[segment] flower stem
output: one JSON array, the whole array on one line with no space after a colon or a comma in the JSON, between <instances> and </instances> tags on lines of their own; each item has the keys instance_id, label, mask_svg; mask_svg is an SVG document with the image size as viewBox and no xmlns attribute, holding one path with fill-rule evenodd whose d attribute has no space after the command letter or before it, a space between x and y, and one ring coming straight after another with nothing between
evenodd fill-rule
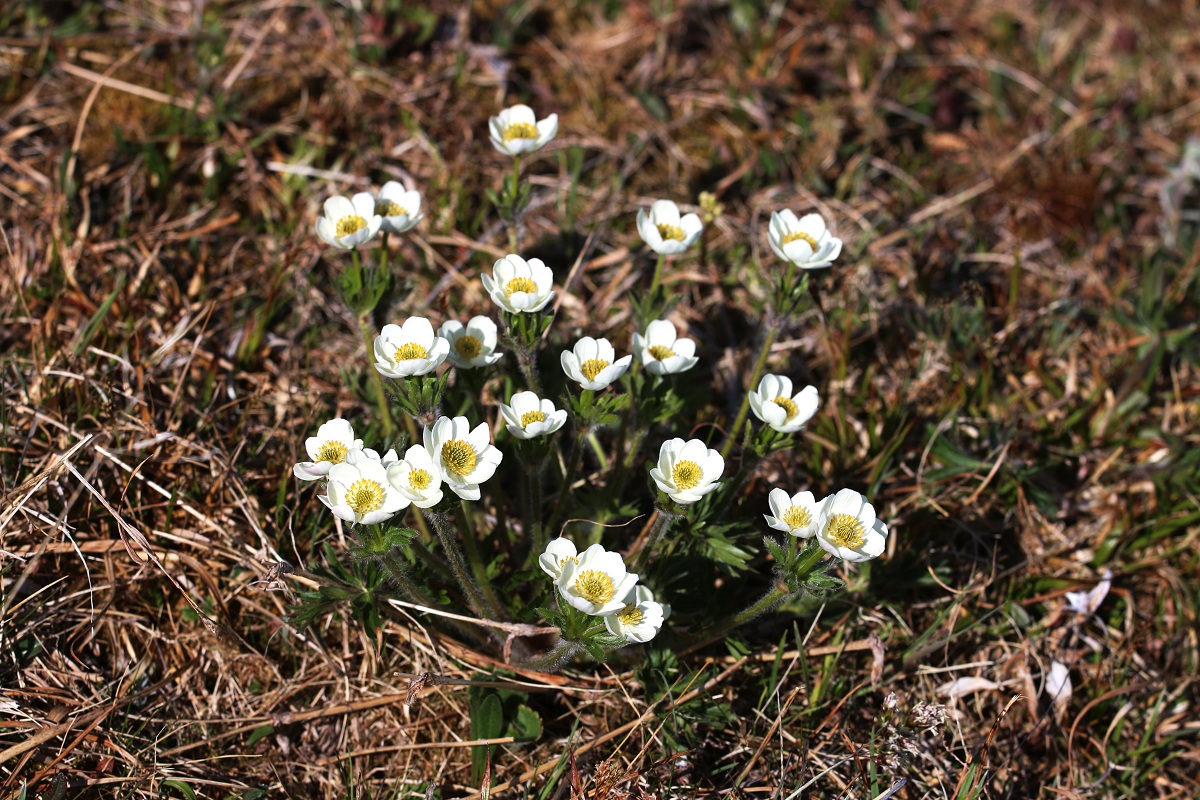
<instances>
[{"instance_id":1,"label":"flower stem","mask_svg":"<svg viewBox=\"0 0 1200 800\"><path fill-rule=\"evenodd\" d=\"M659 254L655 270L653 274L652 282L650 288L649 295L652 303L656 291L660 285L661 277L666 259L665 254Z\"/></svg>"},{"instance_id":2,"label":"flower stem","mask_svg":"<svg viewBox=\"0 0 1200 800\"><path fill-rule=\"evenodd\" d=\"M645 568L652 553L656 550L668 531L680 515L671 513L658 509L655 523L648 535L644 546L638 555L634 568L639 573Z\"/></svg>"},{"instance_id":3,"label":"flower stem","mask_svg":"<svg viewBox=\"0 0 1200 800\"><path fill-rule=\"evenodd\" d=\"M471 521L473 516L472 507L468 501L463 500L460 505L460 512L457 516L460 532L463 540L467 558L474 573L477 584L481 589L487 610L493 620L505 620L509 618L500 604L486 572L486 567L481 557Z\"/></svg>"},{"instance_id":4,"label":"flower stem","mask_svg":"<svg viewBox=\"0 0 1200 800\"><path fill-rule=\"evenodd\" d=\"M388 267L389 253L388 243L389 235L388 231L382 231L380 250L379 270L381 276L386 276Z\"/></svg>"},{"instance_id":5,"label":"flower stem","mask_svg":"<svg viewBox=\"0 0 1200 800\"><path fill-rule=\"evenodd\" d=\"M513 664L524 668L547 672L557 671L570 662L573 658L584 650L583 645L577 642L561 639L555 644L553 648L544 654L525 660L513 660Z\"/></svg>"},{"instance_id":6,"label":"flower stem","mask_svg":"<svg viewBox=\"0 0 1200 800\"><path fill-rule=\"evenodd\" d=\"M472 579L467 567L462 551L456 540L456 532L447 514L435 512L425 512L435 529L440 543L449 563L451 570L465 595L469 606L473 612L486 617L486 607L481 592Z\"/></svg>"},{"instance_id":7,"label":"flower stem","mask_svg":"<svg viewBox=\"0 0 1200 800\"><path fill-rule=\"evenodd\" d=\"M720 451L723 458L728 458L730 452L738 440L742 427L745 423L749 412L749 393L755 389L764 370L768 356L780 329L778 322L772 320L767 322L767 332L748 385L743 393L743 399L728 438Z\"/></svg>"},{"instance_id":8,"label":"flower stem","mask_svg":"<svg viewBox=\"0 0 1200 800\"><path fill-rule=\"evenodd\" d=\"M523 343L517 351L518 362L520 370L528 385L528 389L541 397L542 395L536 361L536 346L532 347Z\"/></svg>"},{"instance_id":9,"label":"flower stem","mask_svg":"<svg viewBox=\"0 0 1200 800\"><path fill-rule=\"evenodd\" d=\"M509 252L515 255L518 251L519 241L519 220L521 212L519 205L519 186L520 164L521 158L519 154L514 157L514 163L512 177L512 193L510 198L511 204L510 210L511 214L511 219L508 230L509 238Z\"/></svg>"},{"instance_id":10,"label":"flower stem","mask_svg":"<svg viewBox=\"0 0 1200 800\"><path fill-rule=\"evenodd\" d=\"M434 606L433 601L412 582L406 572L403 562L393 548L382 554L379 559L389 576L412 602L427 606Z\"/></svg>"},{"instance_id":11,"label":"flower stem","mask_svg":"<svg viewBox=\"0 0 1200 800\"><path fill-rule=\"evenodd\" d=\"M374 343L369 313L364 313L358 318L369 363L368 369L375 389L377 405L384 431L385 440L390 440L395 430L395 425L391 413L389 400L380 375L374 364ZM410 434L415 439L415 429L411 429Z\"/></svg>"},{"instance_id":12,"label":"flower stem","mask_svg":"<svg viewBox=\"0 0 1200 800\"><path fill-rule=\"evenodd\" d=\"M577 430L577 435L572 448L572 452L555 505L551 514L548 518L547 535L555 532L558 528L560 515L563 509L581 462L584 448L583 444L590 431L589 427L582 427Z\"/></svg>"}]
</instances>

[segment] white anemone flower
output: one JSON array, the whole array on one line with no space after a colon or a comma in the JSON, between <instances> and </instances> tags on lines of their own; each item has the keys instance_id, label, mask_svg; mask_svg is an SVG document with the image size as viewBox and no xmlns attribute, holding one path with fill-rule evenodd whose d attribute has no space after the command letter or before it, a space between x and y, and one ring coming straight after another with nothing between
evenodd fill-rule
<instances>
[{"instance_id":1,"label":"white anemone flower","mask_svg":"<svg viewBox=\"0 0 1200 800\"><path fill-rule=\"evenodd\" d=\"M431 427L423 431L424 447L437 466L443 479L461 499L476 501L481 495L479 485L492 477L502 460L502 453L490 443L490 430L487 422L482 422L472 430L466 417L459 416L453 418L439 417Z\"/></svg>"},{"instance_id":2,"label":"white anemone flower","mask_svg":"<svg viewBox=\"0 0 1200 800\"><path fill-rule=\"evenodd\" d=\"M829 267L840 254L843 246L842 240L830 234L823 219L819 214L811 213L798 218L790 209L772 213L769 225L769 244L778 257L803 269L813 269Z\"/></svg>"},{"instance_id":3,"label":"white anemone flower","mask_svg":"<svg viewBox=\"0 0 1200 800\"><path fill-rule=\"evenodd\" d=\"M518 439L528 439L553 433L562 428L567 419L567 411L556 409L554 403L548 399L541 399L532 391L523 391L515 394L511 397L508 404L500 403L500 410L510 434Z\"/></svg>"},{"instance_id":4,"label":"white anemone flower","mask_svg":"<svg viewBox=\"0 0 1200 800\"><path fill-rule=\"evenodd\" d=\"M850 562L860 562L875 558L885 550L888 531L886 525L877 519L874 508L863 495L851 489L843 489L823 501L816 534L819 544L829 553Z\"/></svg>"},{"instance_id":5,"label":"white anemone flower","mask_svg":"<svg viewBox=\"0 0 1200 800\"><path fill-rule=\"evenodd\" d=\"M656 320L649 323L644 337L636 331L633 335L633 350L649 373L658 375L679 373L691 369L699 361L695 354L696 345L692 339L678 337L676 328L671 322L664 320Z\"/></svg>"},{"instance_id":6,"label":"white anemone flower","mask_svg":"<svg viewBox=\"0 0 1200 800\"><path fill-rule=\"evenodd\" d=\"M527 261L517 254L509 254L493 263L493 277L484 273L481 277L484 287L495 304L511 313L532 312L541 311L553 297L553 273L540 259L534 258Z\"/></svg>"},{"instance_id":7,"label":"white anemone flower","mask_svg":"<svg viewBox=\"0 0 1200 800\"><path fill-rule=\"evenodd\" d=\"M380 463L385 469L398 460L398 456L394 448L389 450L381 456L377 451L371 448L363 448L351 451L347 454L346 463L357 464L360 460L367 459Z\"/></svg>"},{"instance_id":8,"label":"white anemone flower","mask_svg":"<svg viewBox=\"0 0 1200 800\"><path fill-rule=\"evenodd\" d=\"M447 341L449 345L448 360L458 368L467 369L492 365L501 358L502 354L494 352L498 342L497 325L486 316L474 316L465 326L456 320L450 320L443 323L438 332L439 336Z\"/></svg>"},{"instance_id":9,"label":"white anemone flower","mask_svg":"<svg viewBox=\"0 0 1200 800\"><path fill-rule=\"evenodd\" d=\"M375 524L385 521L409 505L409 500L392 486L388 479L387 471L381 463L368 457L362 457L333 466L329 472L326 493L318 497L336 516L348 522L363 524Z\"/></svg>"},{"instance_id":10,"label":"white anemone flower","mask_svg":"<svg viewBox=\"0 0 1200 800\"><path fill-rule=\"evenodd\" d=\"M433 371L448 357L451 343L437 335L428 319L421 317L410 317L402 325L386 324L374 343L376 362L375 366L379 373L389 378L402 378L427 374Z\"/></svg>"},{"instance_id":11,"label":"white anemone flower","mask_svg":"<svg viewBox=\"0 0 1200 800\"><path fill-rule=\"evenodd\" d=\"M691 247L699 238L704 226L697 214L690 213L681 217L679 208L675 202L668 200L656 200L648 211L640 209L637 216L637 225L640 236L653 251L660 255L672 255L680 253Z\"/></svg>"},{"instance_id":12,"label":"white anemone flower","mask_svg":"<svg viewBox=\"0 0 1200 800\"><path fill-rule=\"evenodd\" d=\"M622 609L616 613L604 617L605 626L612 635L622 637L631 642L644 643L654 638L665 620L664 607L653 600L653 595L644 587L639 585L626 595Z\"/></svg>"},{"instance_id":13,"label":"white anemone flower","mask_svg":"<svg viewBox=\"0 0 1200 800\"><path fill-rule=\"evenodd\" d=\"M363 191L348 199L338 194L325 200L323 216L318 217L316 223L316 231L319 238L326 243L340 249L353 249L374 237L379 231L382 225L383 219L375 210L376 204L373 196Z\"/></svg>"},{"instance_id":14,"label":"white anemone flower","mask_svg":"<svg viewBox=\"0 0 1200 800\"><path fill-rule=\"evenodd\" d=\"M561 366L568 377L580 384L583 389L597 391L604 389L623 375L632 363L632 356L625 356L620 359L616 359L614 348L607 339L601 338L584 337L577 342L571 351L562 351L560 358Z\"/></svg>"},{"instance_id":15,"label":"white anemone flower","mask_svg":"<svg viewBox=\"0 0 1200 800\"><path fill-rule=\"evenodd\" d=\"M573 561L569 560L562 564L556 585L562 598L573 607L594 616L605 616L621 611L625 605L624 601L638 580L638 575L628 572L619 553L607 551L598 543L588 548Z\"/></svg>"},{"instance_id":16,"label":"white anemone flower","mask_svg":"<svg viewBox=\"0 0 1200 800\"><path fill-rule=\"evenodd\" d=\"M548 542L545 551L539 557L539 566L553 579L557 581L561 575L563 569L568 562L578 562L578 551L571 541L565 538L559 537Z\"/></svg>"},{"instance_id":17,"label":"white anemone flower","mask_svg":"<svg viewBox=\"0 0 1200 800\"><path fill-rule=\"evenodd\" d=\"M556 114L552 114L542 120L537 120L534 111L526 105L520 104L505 109L498 115L490 118L489 125L490 140L494 148L499 152L507 155L518 156L523 153L537 151L555 137L558 127L558 119Z\"/></svg>"},{"instance_id":18,"label":"white anemone flower","mask_svg":"<svg viewBox=\"0 0 1200 800\"><path fill-rule=\"evenodd\" d=\"M724 460L717 450L708 448L702 440L692 439L686 442L680 438L674 438L663 443L660 448L657 466L651 469L650 474L657 486L677 503L686 505L694 503L717 488L724 469Z\"/></svg>"},{"instance_id":19,"label":"white anemone flower","mask_svg":"<svg viewBox=\"0 0 1200 800\"><path fill-rule=\"evenodd\" d=\"M786 376L768 374L762 378L758 386L749 396L749 403L756 417L779 433L793 433L799 431L815 414L819 405L819 396L817 388L811 385L792 395L792 381Z\"/></svg>"},{"instance_id":20,"label":"white anemone flower","mask_svg":"<svg viewBox=\"0 0 1200 800\"><path fill-rule=\"evenodd\" d=\"M441 472L423 445L414 445L408 448L403 459L394 462L386 469L389 483L415 506L421 509L429 508L439 503L443 497Z\"/></svg>"},{"instance_id":21,"label":"white anemone flower","mask_svg":"<svg viewBox=\"0 0 1200 800\"><path fill-rule=\"evenodd\" d=\"M311 461L296 463L293 468L294 475L301 480L312 481L326 477L333 466L344 462L350 452L362 449L362 439L355 439L351 425L346 419L336 418L321 425L318 429L316 436L307 438L305 442L305 447Z\"/></svg>"},{"instance_id":22,"label":"white anemone flower","mask_svg":"<svg viewBox=\"0 0 1200 800\"><path fill-rule=\"evenodd\" d=\"M375 199L375 210L382 218L382 230L393 233L400 234L412 229L425 216L421 210L422 199L420 192L414 189L406 189L404 185L396 181L388 181L383 186Z\"/></svg>"},{"instance_id":23,"label":"white anemone flower","mask_svg":"<svg viewBox=\"0 0 1200 800\"><path fill-rule=\"evenodd\" d=\"M817 500L811 491L803 491L790 496L782 488L773 488L769 494L768 499L772 514L763 515L770 527L804 539L810 538L816 534L822 502Z\"/></svg>"}]
</instances>

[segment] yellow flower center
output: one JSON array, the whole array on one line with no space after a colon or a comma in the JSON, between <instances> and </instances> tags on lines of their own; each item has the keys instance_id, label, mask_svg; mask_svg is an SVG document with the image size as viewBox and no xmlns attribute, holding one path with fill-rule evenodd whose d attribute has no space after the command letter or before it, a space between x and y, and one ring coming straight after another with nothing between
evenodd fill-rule
<instances>
[{"instance_id":1,"label":"yellow flower center","mask_svg":"<svg viewBox=\"0 0 1200 800\"><path fill-rule=\"evenodd\" d=\"M533 123L525 122L516 122L509 125L505 130L502 138L506 142L516 139L538 139L538 132L536 127Z\"/></svg>"},{"instance_id":2,"label":"yellow flower center","mask_svg":"<svg viewBox=\"0 0 1200 800\"><path fill-rule=\"evenodd\" d=\"M508 281L505 285L504 289L507 296L510 296L516 292L533 293L537 293L537 285L530 277L519 276Z\"/></svg>"},{"instance_id":3,"label":"yellow flower center","mask_svg":"<svg viewBox=\"0 0 1200 800\"><path fill-rule=\"evenodd\" d=\"M630 604L624 607L617 615L619 621L626 626L634 626L640 624L643 620L643 613L636 605Z\"/></svg>"},{"instance_id":4,"label":"yellow flower center","mask_svg":"<svg viewBox=\"0 0 1200 800\"><path fill-rule=\"evenodd\" d=\"M653 345L646 349L654 359L659 361L663 361L667 358L676 355L673 351L667 347L662 345Z\"/></svg>"},{"instance_id":5,"label":"yellow flower center","mask_svg":"<svg viewBox=\"0 0 1200 800\"><path fill-rule=\"evenodd\" d=\"M859 547L864 543L866 537L862 524L857 518L847 514L836 514L827 522L825 538L835 545L852 549Z\"/></svg>"},{"instance_id":6,"label":"yellow flower center","mask_svg":"<svg viewBox=\"0 0 1200 800\"><path fill-rule=\"evenodd\" d=\"M793 231L786 234L783 238L783 245L799 240L807 243L813 251L817 251L817 242L813 237L806 233L797 231Z\"/></svg>"},{"instance_id":7,"label":"yellow flower center","mask_svg":"<svg viewBox=\"0 0 1200 800\"><path fill-rule=\"evenodd\" d=\"M540 411L530 411L523 414L520 421L522 428L526 428L533 423L545 421L546 415Z\"/></svg>"},{"instance_id":8,"label":"yellow flower center","mask_svg":"<svg viewBox=\"0 0 1200 800\"><path fill-rule=\"evenodd\" d=\"M455 341L455 347L457 354L465 359L472 359L476 357L480 354L482 347L482 343L476 337L468 335L464 335Z\"/></svg>"},{"instance_id":9,"label":"yellow flower center","mask_svg":"<svg viewBox=\"0 0 1200 800\"><path fill-rule=\"evenodd\" d=\"M415 491L422 491L429 487L432 481L432 477L429 472L422 469L415 469L409 472L409 484L411 489Z\"/></svg>"},{"instance_id":10,"label":"yellow flower center","mask_svg":"<svg viewBox=\"0 0 1200 800\"><path fill-rule=\"evenodd\" d=\"M346 492L345 499L346 504L358 515L364 515L382 508L385 494L383 487L377 482L369 479L361 478L353 483Z\"/></svg>"},{"instance_id":11,"label":"yellow flower center","mask_svg":"<svg viewBox=\"0 0 1200 800\"><path fill-rule=\"evenodd\" d=\"M675 485L678 489L686 490L694 487L699 484L703 476L702 470L696 463L686 460L681 460L676 463L672 472L672 478Z\"/></svg>"},{"instance_id":12,"label":"yellow flower center","mask_svg":"<svg viewBox=\"0 0 1200 800\"><path fill-rule=\"evenodd\" d=\"M409 212L393 200L381 199L376 202L375 213L384 217L407 216Z\"/></svg>"},{"instance_id":13,"label":"yellow flower center","mask_svg":"<svg viewBox=\"0 0 1200 800\"><path fill-rule=\"evenodd\" d=\"M775 397L772 402L784 409L786 413L785 419L791 419L798 413L798 409L795 403L790 399L783 396Z\"/></svg>"},{"instance_id":14,"label":"yellow flower center","mask_svg":"<svg viewBox=\"0 0 1200 800\"><path fill-rule=\"evenodd\" d=\"M807 509L800 506L791 506L783 513L782 520L790 529L794 529L806 527L811 523L811 517Z\"/></svg>"},{"instance_id":15,"label":"yellow flower center","mask_svg":"<svg viewBox=\"0 0 1200 800\"><path fill-rule=\"evenodd\" d=\"M315 457L317 462L329 462L333 464L339 464L344 461L347 454L347 449L346 445L338 441L331 440L323 443L317 452Z\"/></svg>"},{"instance_id":16,"label":"yellow flower center","mask_svg":"<svg viewBox=\"0 0 1200 800\"><path fill-rule=\"evenodd\" d=\"M680 226L663 223L658 223L656 227L662 239L667 240L673 240L682 241L686 238L683 230Z\"/></svg>"},{"instance_id":17,"label":"yellow flower center","mask_svg":"<svg viewBox=\"0 0 1200 800\"><path fill-rule=\"evenodd\" d=\"M575 589L579 596L596 605L603 605L611 601L615 593L615 588L609 574L596 570L585 570L578 575L575 582Z\"/></svg>"},{"instance_id":18,"label":"yellow flower center","mask_svg":"<svg viewBox=\"0 0 1200 800\"><path fill-rule=\"evenodd\" d=\"M597 375L606 368L610 366L610 362L600 359L589 359L581 364L581 371L585 378L590 381L595 379Z\"/></svg>"},{"instance_id":19,"label":"yellow flower center","mask_svg":"<svg viewBox=\"0 0 1200 800\"><path fill-rule=\"evenodd\" d=\"M363 217L356 215L350 215L339 219L336 224L335 229L335 236L339 238L351 235L367 227L367 222Z\"/></svg>"},{"instance_id":20,"label":"yellow flower center","mask_svg":"<svg viewBox=\"0 0 1200 800\"><path fill-rule=\"evenodd\" d=\"M471 474L477 464L477 457L469 442L462 440L450 440L443 444L440 451L443 464L450 472L461 477Z\"/></svg>"},{"instance_id":21,"label":"yellow flower center","mask_svg":"<svg viewBox=\"0 0 1200 800\"><path fill-rule=\"evenodd\" d=\"M564 567L566 563L578 563L578 557L565 557L560 560L560 569Z\"/></svg>"},{"instance_id":22,"label":"yellow flower center","mask_svg":"<svg viewBox=\"0 0 1200 800\"><path fill-rule=\"evenodd\" d=\"M395 354L395 360L400 361L419 359L423 359L427 357L427 350L422 346L418 344L409 342L397 347Z\"/></svg>"}]
</instances>

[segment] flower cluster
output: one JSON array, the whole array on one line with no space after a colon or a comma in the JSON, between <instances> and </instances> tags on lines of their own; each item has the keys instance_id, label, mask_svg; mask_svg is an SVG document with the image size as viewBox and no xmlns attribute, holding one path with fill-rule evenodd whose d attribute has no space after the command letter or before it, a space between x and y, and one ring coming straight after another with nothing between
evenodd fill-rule
<instances>
[{"instance_id":1,"label":"flower cluster","mask_svg":"<svg viewBox=\"0 0 1200 800\"><path fill-rule=\"evenodd\" d=\"M639 575L628 572L620 553L607 551L600 544L594 544L580 554L570 539L558 538L550 542L539 559L539 566L552 578L559 597L571 607L592 616L602 617L609 634L631 642L645 643L656 635L669 613L669 607L655 601L649 589L637 583Z\"/></svg>"},{"instance_id":2,"label":"flower cluster","mask_svg":"<svg viewBox=\"0 0 1200 800\"><path fill-rule=\"evenodd\" d=\"M770 492L768 499L772 514L763 515L770 527L790 534L801 539L809 539L815 536L820 546L831 555L849 562L859 562L875 558L885 550L888 532L887 526L876 517L875 509L864 496L851 489L843 489L817 502L812 492L803 491L790 496L784 489L776 488Z\"/></svg>"},{"instance_id":3,"label":"flower cluster","mask_svg":"<svg viewBox=\"0 0 1200 800\"><path fill-rule=\"evenodd\" d=\"M421 194L416 190L407 188L398 182L389 180L376 195L366 192L357 193L350 198L338 195L329 198L324 202L323 215L316 220L316 234L323 242L336 248L347 250L354 249L375 237L381 230L398 234L411 230L424 216L421 210Z\"/></svg>"},{"instance_id":4,"label":"flower cluster","mask_svg":"<svg viewBox=\"0 0 1200 800\"><path fill-rule=\"evenodd\" d=\"M447 359L461 370L493 365L503 355L496 352L498 341L496 324L486 317L475 316L465 326L456 321L446 321L436 334L428 318L410 317L401 325L387 324L374 342L375 368L382 376L399 379L430 374Z\"/></svg>"}]
</instances>

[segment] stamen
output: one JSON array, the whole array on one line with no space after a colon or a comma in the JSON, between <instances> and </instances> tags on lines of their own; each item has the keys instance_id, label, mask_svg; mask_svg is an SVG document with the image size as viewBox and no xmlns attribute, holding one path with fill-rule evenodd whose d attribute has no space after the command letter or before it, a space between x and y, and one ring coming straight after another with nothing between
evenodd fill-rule
<instances>
[{"instance_id":1,"label":"stamen","mask_svg":"<svg viewBox=\"0 0 1200 800\"><path fill-rule=\"evenodd\" d=\"M652 345L646 349L654 359L660 361L665 361L666 359L675 355L673 351L667 347L662 345Z\"/></svg>"},{"instance_id":2,"label":"stamen","mask_svg":"<svg viewBox=\"0 0 1200 800\"><path fill-rule=\"evenodd\" d=\"M784 409L786 414L785 420L793 418L798 413L798 409L796 405L791 399L784 396L773 398L772 402Z\"/></svg>"},{"instance_id":3,"label":"stamen","mask_svg":"<svg viewBox=\"0 0 1200 800\"><path fill-rule=\"evenodd\" d=\"M811 522L811 516L807 509L800 506L790 506L784 513L781 520L791 529L807 527Z\"/></svg>"},{"instance_id":4,"label":"stamen","mask_svg":"<svg viewBox=\"0 0 1200 800\"><path fill-rule=\"evenodd\" d=\"M678 489L686 490L694 487L699 484L703 476L703 471L696 463L686 460L681 460L676 463L672 472L672 478L675 485Z\"/></svg>"},{"instance_id":5,"label":"stamen","mask_svg":"<svg viewBox=\"0 0 1200 800\"><path fill-rule=\"evenodd\" d=\"M442 445L440 453L443 463L447 470L462 478L474 472L477 461L476 455L469 442L462 440L449 440Z\"/></svg>"},{"instance_id":6,"label":"stamen","mask_svg":"<svg viewBox=\"0 0 1200 800\"><path fill-rule=\"evenodd\" d=\"M523 414L520 421L522 428L526 428L533 423L545 421L546 415L540 411L530 411Z\"/></svg>"},{"instance_id":7,"label":"stamen","mask_svg":"<svg viewBox=\"0 0 1200 800\"><path fill-rule=\"evenodd\" d=\"M600 359L589 359L581 364L581 372L589 381L594 380L598 374L606 368L610 366L610 362Z\"/></svg>"},{"instance_id":8,"label":"stamen","mask_svg":"<svg viewBox=\"0 0 1200 800\"><path fill-rule=\"evenodd\" d=\"M408 216L408 211L393 200L381 199L376 202L375 213L384 217Z\"/></svg>"},{"instance_id":9,"label":"stamen","mask_svg":"<svg viewBox=\"0 0 1200 800\"><path fill-rule=\"evenodd\" d=\"M315 458L317 462L329 462L332 464L339 464L343 462L347 454L347 446L339 441L331 440L323 443L317 452Z\"/></svg>"},{"instance_id":10,"label":"stamen","mask_svg":"<svg viewBox=\"0 0 1200 800\"><path fill-rule=\"evenodd\" d=\"M853 549L861 546L865 541L866 537L862 524L857 518L847 514L834 514L827 523L825 538L837 546Z\"/></svg>"},{"instance_id":11,"label":"stamen","mask_svg":"<svg viewBox=\"0 0 1200 800\"><path fill-rule=\"evenodd\" d=\"M603 605L611 601L615 593L615 588L611 579L606 573L596 570L585 570L576 577L575 589L579 596L596 605Z\"/></svg>"},{"instance_id":12,"label":"stamen","mask_svg":"<svg viewBox=\"0 0 1200 800\"><path fill-rule=\"evenodd\" d=\"M455 341L455 347L457 354L465 359L472 359L476 357L480 354L482 347L482 343L476 337L468 335L464 335Z\"/></svg>"},{"instance_id":13,"label":"stamen","mask_svg":"<svg viewBox=\"0 0 1200 800\"><path fill-rule=\"evenodd\" d=\"M505 285L504 289L507 296L510 296L516 292L533 293L537 293L537 285L530 277L519 276L508 281Z\"/></svg>"},{"instance_id":14,"label":"stamen","mask_svg":"<svg viewBox=\"0 0 1200 800\"><path fill-rule=\"evenodd\" d=\"M377 482L369 479L361 478L350 485L345 496L345 502L357 515L364 515L382 508L385 494L383 487Z\"/></svg>"},{"instance_id":15,"label":"stamen","mask_svg":"<svg viewBox=\"0 0 1200 800\"><path fill-rule=\"evenodd\" d=\"M663 240L671 240L682 241L686 238L682 227L665 223L658 223L656 226L660 235Z\"/></svg>"},{"instance_id":16,"label":"stamen","mask_svg":"<svg viewBox=\"0 0 1200 800\"><path fill-rule=\"evenodd\" d=\"M538 139L538 132L536 126L528 122L516 122L511 124L504 130L503 139L506 142L516 139Z\"/></svg>"},{"instance_id":17,"label":"stamen","mask_svg":"<svg viewBox=\"0 0 1200 800\"><path fill-rule=\"evenodd\" d=\"M409 342L402 345L397 348L394 356L395 360L400 361L423 359L427 358L427 350L421 345Z\"/></svg>"},{"instance_id":18,"label":"stamen","mask_svg":"<svg viewBox=\"0 0 1200 800\"><path fill-rule=\"evenodd\" d=\"M627 626L635 626L639 624L643 621L643 613L635 604L628 604L617 615L620 622Z\"/></svg>"},{"instance_id":19,"label":"stamen","mask_svg":"<svg viewBox=\"0 0 1200 800\"><path fill-rule=\"evenodd\" d=\"M432 477L429 472L422 469L415 469L409 472L409 484L411 489L415 491L422 491L429 487L432 481Z\"/></svg>"},{"instance_id":20,"label":"stamen","mask_svg":"<svg viewBox=\"0 0 1200 800\"><path fill-rule=\"evenodd\" d=\"M355 233L367 227L367 222L363 217L356 215L350 215L339 219L336 224L335 229L335 234L336 238L341 238Z\"/></svg>"},{"instance_id":21,"label":"stamen","mask_svg":"<svg viewBox=\"0 0 1200 800\"><path fill-rule=\"evenodd\" d=\"M799 240L807 243L814 252L818 249L817 241L813 237L806 233L797 231L793 231L786 234L783 238L783 245Z\"/></svg>"}]
</instances>

